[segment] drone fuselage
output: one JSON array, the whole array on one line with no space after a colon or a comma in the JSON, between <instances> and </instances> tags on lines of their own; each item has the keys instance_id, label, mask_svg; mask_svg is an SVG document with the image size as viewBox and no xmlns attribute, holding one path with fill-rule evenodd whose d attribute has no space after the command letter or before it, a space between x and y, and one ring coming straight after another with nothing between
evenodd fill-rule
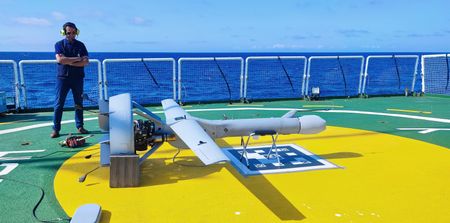
<instances>
[{"instance_id":1,"label":"drone fuselage","mask_svg":"<svg viewBox=\"0 0 450 223\"><path fill-rule=\"evenodd\" d=\"M305 116L298 118L264 118L250 119L228 120L209 120L194 118L212 138L219 138L237 136L247 136L253 133L263 132L274 132L281 135L292 134L312 134L322 132L325 128L325 121L319 117L314 115L315 116ZM314 122L314 126L310 124Z\"/></svg>"},{"instance_id":2,"label":"drone fuselage","mask_svg":"<svg viewBox=\"0 0 450 223\"><path fill-rule=\"evenodd\" d=\"M272 133L281 135L296 134L316 134L326 129L326 121L315 115L308 115L297 118L260 118L250 119L228 120L207 120L191 116L189 117L198 122L205 132L213 139L218 138L248 136L252 134L265 134ZM176 137L168 141L171 145L180 148L187 148L189 147ZM175 135L173 132L169 131L164 134ZM163 128L169 130L171 128Z\"/></svg>"}]
</instances>

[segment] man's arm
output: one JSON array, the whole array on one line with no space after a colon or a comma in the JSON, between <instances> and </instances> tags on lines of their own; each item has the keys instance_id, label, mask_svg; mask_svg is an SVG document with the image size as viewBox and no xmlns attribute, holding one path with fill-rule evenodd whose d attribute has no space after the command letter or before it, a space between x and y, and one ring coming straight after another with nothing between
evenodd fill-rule
<instances>
[{"instance_id":1,"label":"man's arm","mask_svg":"<svg viewBox=\"0 0 450 223\"><path fill-rule=\"evenodd\" d=\"M89 62L89 58L87 56L79 57L66 57L62 54L56 54L56 58L57 62L61 64L74 66L78 67L82 67L86 66Z\"/></svg>"},{"instance_id":2,"label":"man's arm","mask_svg":"<svg viewBox=\"0 0 450 223\"><path fill-rule=\"evenodd\" d=\"M69 65L79 67L83 67L89 64L89 58L86 56L82 56L84 57L79 57L82 59L79 61L75 62Z\"/></svg>"},{"instance_id":3,"label":"man's arm","mask_svg":"<svg viewBox=\"0 0 450 223\"><path fill-rule=\"evenodd\" d=\"M83 59L80 57L66 57L62 54L56 54L56 59L58 63L66 65L72 65L73 63L81 61Z\"/></svg>"}]
</instances>

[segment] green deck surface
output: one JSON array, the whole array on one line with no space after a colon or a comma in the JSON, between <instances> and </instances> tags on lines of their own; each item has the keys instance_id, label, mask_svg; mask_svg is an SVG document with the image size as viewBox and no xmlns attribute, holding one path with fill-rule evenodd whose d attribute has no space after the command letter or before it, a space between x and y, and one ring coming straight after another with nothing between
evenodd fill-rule
<instances>
[{"instance_id":1,"label":"green deck surface","mask_svg":"<svg viewBox=\"0 0 450 223\"><path fill-rule=\"evenodd\" d=\"M34 222L33 209L41 197L40 187L45 191L45 197L36 210L36 215L42 220L61 218L68 218L67 214L63 211L55 197L53 189L53 182L56 172L63 162L77 152L97 143L101 136L96 119L85 121L85 127L96 136L88 139L85 147L78 149L69 149L58 145L59 141L64 139L69 132L76 133L75 123L62 124L61 138L55 139L50 138L52 115L51 111L46 113L8 114L4 117L0 117L0 131L39 124L49 124L46 126L17 132L0 134L0 152L9 151L44 150L46 152L21 154L10 154L3 157L13 157L32 156L30 160L10 161L0 160L0 164L11 163L19 163L19 166L8 174L0 177L4 181L0 182L0 222ZM296 100L265 102L257 102L249 104L207 104L185 106L185 110L220 108L232 109L241 108L251 108L255 110L190 111L190 113L201 118L212 119L221 119L225 116L235 119L248 118L279 117L288 112L284 110L274 111L260 110L270 108L287 108L310 109L309 111L302 111L297 115L315 114L324 118L329 126L347 127L391 134L423 141L450 148L450 131L438 131L427 134L421 134L416 131L401 131L396 128L450 128L450 123L378 115L356 114L343 113L339 112L344 110L377 112L388 114L397 114L450 120L450 97L443 97L427 96L423 97L383 97L364 99L357 98L349 99L337 99L318 101L310 101ZM408 112L390 111L386 109L394 109L431 112L431 114ZM73 112L65 111L62 120L73 120ZM149 107L149 108L163 118L161 107ZM85 119L96 118L93 114L85 112ZM328 106L333 112L323 110ZM5 169L0 165L0 172ZM98 150L91 153L99 153Z\"/></svg>"}]
</instances>

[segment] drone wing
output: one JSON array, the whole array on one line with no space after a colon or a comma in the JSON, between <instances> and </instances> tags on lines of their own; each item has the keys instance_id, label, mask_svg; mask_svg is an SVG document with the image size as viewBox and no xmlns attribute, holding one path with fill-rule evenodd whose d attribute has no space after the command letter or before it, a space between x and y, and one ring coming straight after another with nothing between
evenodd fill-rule
<instances>
[{"instance_id":1,"label":"drone wing","mask_svg":"<svg viewBox=\"0 0 450 223\"><path fill-rule=\"evenodd\" d=\"M186 112L177 104L171 99L167 99L162 101L162 106L163 106L166 118L166 122L175 133L196 155L205 165L208 165L222 161L230 161L224 154L214 141L195 120L191 119L191 116Z\"/></svg>"},{"instance_id":2,"label":"drone wing","mask_svg":"<svg viewBox=\"0 0 450 223\"><path fill-rule=\"evenodd\" d=\"M171 125L171 128L177 135L196 155L205 165L216 163L222 161L229 161L229 160L213 140L202 128L196 121L191 119L192 120L182 120Z\"/></svg>"},{"instance_id":3,"label":"drone wing","mask_svg":"<svg viewBox=\"0 0 450 223\"><path fill-rule=\"evenodd\" d=\"M187 119L192 117L185 111L172 99L164 99L166 100L161 101L164 112L166 119L166 123L169 125L183 119Z\"/></svg>"}]
</instances>

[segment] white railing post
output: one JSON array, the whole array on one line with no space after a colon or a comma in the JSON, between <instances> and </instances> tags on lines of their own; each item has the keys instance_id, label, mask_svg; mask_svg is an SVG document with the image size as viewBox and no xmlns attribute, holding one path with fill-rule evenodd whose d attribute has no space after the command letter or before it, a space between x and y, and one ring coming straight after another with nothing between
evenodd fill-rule
<instances>
[{"instance_id":1,"label":"white railing post","mask_svg":"<svg viewBox=\"0 0 450 223\"><path fill-rule=\"evenodd\" d=\"M425 75L425 55L422 55L421 58L421 82L422 80L421 88L421 92L424 93L425 91L425 81L424 77Z\"/></svg>"},{"instance_id":2,"label":"white railing post","mask_svg":"<svg viewBox=\"0 0 450 223\"><path fill-rule=\"evenodd\" d=\"M181 103L181 83L182 85L181 78L181 59L183 58L179 58L177 64L178 62L178 84L177 82L178 86L178 103Z\"/></svg>"},{"instance_id":3,"label":"white railing post","mask_svg":"<svg viewBox=\"0 0 450 223\"><path fill-rule=\"evenodd\" d=\"M305 88L304 87L304 92L303 96L306 97L307 97L308 94L310 74L310 69L312 57L309 57L308 60L308 66L306 75L306 79L304 79L305 84L304 86Z\"/></svg>"},{"instance_id":4,"label":"white railing post","mask_svg":"<svg viewBox=\"0 0 450 223\"><path fill-rule=\"evenodd\" d=\"M248 64L249 64L248 62L251 57L247 57L245 61L245 67L244 80L244 84L243 97L245 101L247 98L247 89L248 73Z\"/></svg>"},{"instance_id":5,"label":"white railing post","mask_svg":"<svg viewBox=\"0 0 450 223\"><path fill-rule=\"evenodd\" d=\"M241 63L241 68L240 83L240 100L242 101L244 97L243 95L244 95L243 91L244 85L244 62Z\"/></svg>"},{"instance_id":6,"label":"white railing post","mask_svg":"<svg viewBox=\"0 0 450 223\"><path fill-rule=\"evenodd\" d=\"M104 100L108 100L109 98L108 91L108 87L107 74L106 76L107 71L107 67L106 65L109 60L112 60L110 59L104 59L102 62L102 69L103 77L102 75L103 85L103 91L105 92L101 93L104 95Z\"/></svg>"}]
</instances>

